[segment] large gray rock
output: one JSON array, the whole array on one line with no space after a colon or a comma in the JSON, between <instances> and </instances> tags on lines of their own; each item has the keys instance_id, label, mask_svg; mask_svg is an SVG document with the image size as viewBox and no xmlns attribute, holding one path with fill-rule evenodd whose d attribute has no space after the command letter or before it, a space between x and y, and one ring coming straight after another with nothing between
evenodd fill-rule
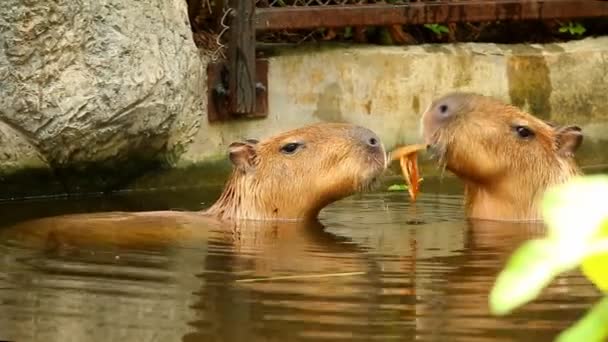
<instances>
[{"instance_id":1,"label":"large gray rock","mask_svg":"<svg viewBox=\"0 0 608 342\"><path fill-rule=\"evenodd\" d=\"M193 41L187 17L186 0L156 0L136 1L114 0L1 0L0 5L0 134L0 140L26 140L29 153L54 168L70 167L82 163L117 163L131 159L162 159L180 152L195 132L203 112L204 74L201 59ZM19 142L0 145L0 155L16 155L15 145L24 146ZM0 157L0 170L5 160ZM44 166L43 162L30 165Z\"/></svg>"},{"instance_id":2,"label":"large gray rock","mask_svg":"<svg viewBox=\"0 0 608 342\"><path fill-rule=\"evenodd\" d=\"M27 137L23 135L5 123L0 121L0 177L26 169L43 169L48 167L47 162L34 145L29 141Z\"/></svg>"}]
</instances>

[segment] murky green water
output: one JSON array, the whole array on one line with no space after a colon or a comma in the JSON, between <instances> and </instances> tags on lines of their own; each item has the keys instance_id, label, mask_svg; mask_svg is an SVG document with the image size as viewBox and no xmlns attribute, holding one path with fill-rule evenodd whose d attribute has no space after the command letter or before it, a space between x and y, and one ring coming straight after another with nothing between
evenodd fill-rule
<instances>
[{"instance_id":1,"label":"murky green water","mask_svg":"<svg viewBox=\"0 0 608 342\"><path fill-rule=\"evenodd\" d=\"M176 235L132 235L126 226L103 235L90 235L92 223L84 219L77 228L42 226L28 230L9 228L12 224L29 218L80 212L120 210L196 209L211 202L221 190L215 187L184 192L162 192L64 200L43 200L0 204L0 294L0 340L29 341L239 341L343 340L456 341L548 341L580 317L599 294L578 272L559 278L540 298L507 317L497 318L488 314L487 295L507 256L523 241L541 232L543 227L526 224L465 221L461 209L461 188L449 178L442 182L426 181L420 201L410 205L406 193L377 192L350 197L323 210L318 224L272 224L244 227L237 233L230 227L209 227L197 221L175 223ZM171 231L171 221L161 222L141 222L140 229Z\"/></svg>"}]
</instances>

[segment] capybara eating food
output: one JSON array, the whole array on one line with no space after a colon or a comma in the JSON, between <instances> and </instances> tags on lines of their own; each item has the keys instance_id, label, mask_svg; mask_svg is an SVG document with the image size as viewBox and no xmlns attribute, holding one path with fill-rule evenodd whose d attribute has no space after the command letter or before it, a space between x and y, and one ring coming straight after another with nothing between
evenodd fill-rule
<instances>
[{"instance_id":1,"label":"capybara eating food","mask_svg":"<svg viewBox=\"0 0 608 342\"><path fill-rule=\"evenodd\" d=\"M110 212L67 215L25 221L0 232L18 231L29 239L48 241L53 244L88 246L99 244L110 244L118 246L163 246L172 241L190 241L205 235L208 229L234 230L258 224L301 220L314 221L320 210L329 204L359 191L363 191L373 186L386 168L387 156L381 141L375 133L365 128L348 124L321 123L304 127L273 136L261 141L247 140L230 144L229 157L233 164L233 171L217 201L208 210L198 211Z\"/></svg>"},{"instance_id":2,"label":"capybara eating food","mask_svg":"<svg viewBox=\"0 0 608 342\"><path fill-rule=\"evenodd\" d=\"M144 217L148 225L150 219L171 220L194 216L207 219L220 220L291 220L315 218L321 209L331 203L359 191L363 191L373 186L386 168L387 158L385 150L379 137L372 130L349 124L327 123L319 123L288 131L260 141L249 139L229 145L229 158L233 165L233 170L218 200L209 209L198 212L166 211L131 213L106 213L75 215L70 215L70 220L85 220L99 222L106 220L105 224Z\"/></svg>"},{"instance_id":3,"label":"capybara eating food","mask_svg":"<svg viewBox=\"0 0 608 342\"><path fill-rule=\"evenodd\" d=\"M494 98L472 93L453 92L436 99L422 115L422 133L429 150L438 160L440 164L465 182L465 208L467 216L471 218L499 220L540 220L539 202L542 195L549 186L561 183L580 173L574 159L574 154L582 142L583 136L580 128L576 126L555 126Z\"/></svg>"},{"instance_id":4,"label":"capybara eating food","mask_svg":"<svg viewBox=\"0 0 608 342\"><path fill-rule=\"evenodd\" d=\"M322 123L293 130L270 138L260 142L252 141L237 142L230 145L230 159L234 166L234 171L218 201L204 213L223 219L250 219L263 220L315 218L322 208L335 201L368 188L377 180L386 167L386 153L379 137L369 129L348 124Z\"/></svg>"}]
</instances>

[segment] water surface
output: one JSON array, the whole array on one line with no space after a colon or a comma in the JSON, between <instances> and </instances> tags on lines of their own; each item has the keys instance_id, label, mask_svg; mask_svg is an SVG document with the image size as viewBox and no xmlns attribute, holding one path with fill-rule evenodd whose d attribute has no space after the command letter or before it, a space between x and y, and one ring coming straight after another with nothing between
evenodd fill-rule
<instances>
[{"instance_id":1,"label":"water surface","mask_svg":"<svg viewBox=\"0 0 608 342\"><path fill-rule=\"evenodd\" d=\"M9 202L0 205L0 340L25 341L340 341L370 340L387 341L548 341L580 317L598 297L597 291L577 272L560 277L538 299L507 317L497 318L488 313L487 296L495 278L509 254L523 241L542 232L542 226L465 220L462 215L460 188L448 178L443 183L428 181L418 202L412 205L404 192L377 192L354 196L333 204L322 212L318 222L297 224L282 223L250 224L239 228L215 226L194 219L137 221L137 228L122 224L99 233L94 218L78 220L74 227L49 222L17 228L11 226L27 219L70 213L121 210L196 209L210 204L220 191L218 187L176 192L161 192L117 195L109 197Z\"/></svg>"}]
</instances>

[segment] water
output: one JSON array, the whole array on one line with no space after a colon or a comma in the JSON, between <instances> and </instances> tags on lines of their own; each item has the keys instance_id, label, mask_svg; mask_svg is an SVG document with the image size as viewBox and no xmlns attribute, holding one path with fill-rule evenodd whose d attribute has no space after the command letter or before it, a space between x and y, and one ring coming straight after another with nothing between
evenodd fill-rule
<instances>
[{"instance_id":1,"label":"water","mask_svg":"<svg viewBox=\"0 0 608 342\"><path fill-rule=\"evenodd\" d=\"M487 296L495 278L509 254L525 240L542 232L542 227L526 224L468 222L462 217L460 187L449 179L442 183L427 181L417 204L410 204L406 193L377 192L354 196L331 205L323 211L317 224L251 224L240 229L212 226L195 218L129 221L107 226L102 230L94 217L69 221L71 225L44 223L16 229L10 226L29 218L81 212L121 210L195 209L209 204L221 190L216 187L199 191L127 194L101 198L0 203L0 308L0 340L25 341L347 341L359 340L400 341L548 341L580 317L600 295L577 271L559 278L536 300L507 317L495 318L488 313Z\"/></svg>"}]
</instances>

